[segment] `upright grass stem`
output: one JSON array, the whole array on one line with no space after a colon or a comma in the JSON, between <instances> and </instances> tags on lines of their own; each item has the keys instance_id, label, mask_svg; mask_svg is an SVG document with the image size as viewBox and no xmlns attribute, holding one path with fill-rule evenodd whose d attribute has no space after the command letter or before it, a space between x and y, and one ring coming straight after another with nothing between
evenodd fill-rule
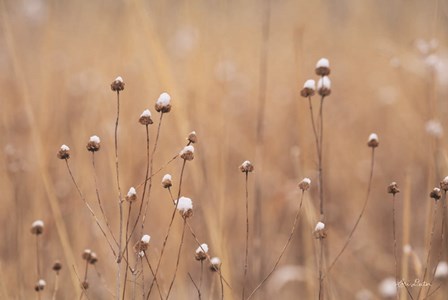
<instances>
[{"instance_id":1,"label":"upright grass stem","mask_svg":"<svg viewBox=\"0 0 448 300\"><path fill-rule=\"evenodd\" d=\"M395 271L396 291L396 298L399 299L399 294L398 281L399 283L398 274L398 268L397 249L396 231L395 216L395 203L396 197L395 199L395 194L393 194L393 239L394 240L393 244L394 250L393 248L394 258Z\"/></svg>"},{"instance_id":2,"label":"upright grass stem","mask_svg":"<svg viewBox=\"0 0 448 300\"><path fill-rule=\"evenodd\" d=\"M173 286L175 281L178 270L179 265L180 261L181 252L184 240L186 223L186 217L184 217L183 227L182 232L181 240L179 245L177 257L176 261L176 265L174 274L170 284L166 298L166 300L168 300Z\"/></svg>"},{"instance_id":3,"label":"upright grass stem","mask_svg":"<svg viewBox=\"0 0 448 300\"><path fill-rule=\"evenodd\" d=\"M246 171L245 174L245 187L246 217L246 234L245 255L244 272L243 279L242 300L246 299L245 298L245 291L247 280L248 261L249 247L249 206L248 201L249 203L248 197L249 193L248 192L248 171Z\"/></svg>"}]
</instances>

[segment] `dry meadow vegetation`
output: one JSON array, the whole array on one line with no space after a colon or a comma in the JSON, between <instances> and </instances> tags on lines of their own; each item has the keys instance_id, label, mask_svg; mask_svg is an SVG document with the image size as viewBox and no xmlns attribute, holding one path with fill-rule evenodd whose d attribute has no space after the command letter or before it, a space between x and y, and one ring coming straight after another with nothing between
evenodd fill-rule
<instances>
[{"instance_id":1,"label":"dry meadow vegetation","mask_svg":"<svg viewBox=\"0 0 448 300\"><path fill-rule=\"evenodd\" d=\"M166 164L187 145L186 138L191 131L198 133L193 160L185 163L181 195L192 199L194 215L184 220L176 212L157 278L160 291L154 286L149 299L165 299L179 258L179 265L169 299L197 299L200 278L202 299L245 299L269 272L288 240L302 193L297 184L305 177L311 178L311 188L303 193L303 204L292 238L276 270L251 299L395 299L395 280L431 282L430 299L448 299L448 269L432 280L438 262L448 260L448 246L445 195L442 184L442 199L436 202L428 195L448 173L447 133L448 125L448 4L447 0L416 1L304 1L300 0L226 1L146 1L140 0L84 1L0 0L0 192L1 198L0 299L143 299L142 281L147 293L153 277L147 263L157 266L179 189L179 178L184 160L179 157ZM116 297L117 259L73 183L64 160L55 157L62 144L70 146L69 166L79 187L106 232L114 250L118 249L105 225L96 195L96 186L112 231L118 239L120 225L115 150L116 92L111 91L111 82L121 75L126 86L120 93L120 117L118 129L119 173L125 230L129 203L124 199L130 187L137 187L137 196L130 220L135 223L141 201L147 163L146 132L138 117L148 107L155 123L148 126L151 152L156 138L160 117L153 107L162 91L171 94L171 112L164 113L152 170L164 169L151 177L150 206L143 231L139 223L129 243L129 261L136 274L128 273L126 295L122 297L126 261L121 261L120 296ZM305 80L319 78L315 73L316 62L323 57L330 59L331 96L325 97L322 157L325 217L320 217L318 159L307 99L300 96ZM379 134L368 205L347 247L328 275L326 270L344 245L362 209L368 189L372 149L366 145L370 133ZM251 160L255 171L246 173L249 227L247 276L243 276L246 257L246 176L239 168L244 160ZM429 287L412 286L398 288L400 299L424 299ZM152 236L144 259L137 256L132 249L144 233ZM101 137L101 149L95 153L95 170L86 145L92 135ZM208 244L210 256L201 263L194 259L198 242ZM29 228L36 219L45 223L42 235L32 235ZM325 222L326 238L316 239L315 226L318 221ZM163 174L172 174L172 196L161 184ZM210 272L209 259L214 256L221 258L220 272ZM53 295L56 277L52 267L56 259L61 261L57 292ZM98 260L90 265L84 249L95 251ZM387 194L389 183L397 182L401 193ZM323 293L319 296L319 264L323 264ZM44 291L34 291L38 278L46 280ZM392 278L392 289L380 288L385 278ZM316 118L320 96L312 97ZM396 260L394 256L393 219L396 226ZM39 276L36 267L36 238L38 238ZM88 288L82 292L86 264ZM321 261L319 244L325 242ZM177 256L184 231L183 246Z\"/></svg>"}]
</instances>

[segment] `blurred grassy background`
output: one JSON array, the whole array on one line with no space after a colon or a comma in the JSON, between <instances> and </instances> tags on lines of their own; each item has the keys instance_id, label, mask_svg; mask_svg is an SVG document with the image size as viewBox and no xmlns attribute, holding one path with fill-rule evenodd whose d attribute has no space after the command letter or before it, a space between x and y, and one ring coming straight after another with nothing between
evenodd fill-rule
<instances>
[{"instance_id":1,"label":"blurred grassy background","mask_svg":"<svg viewBox=\"0 0 448 300\"><path fill-rule=\"evenodd\" d=\"M2 151L0 181L1 200L0 223L2 227L0 291L1 299L28 299L34 297L35 269L34 241L29 231L31 222L41 218L46 224L43 240L43 272L48 285L45 297L49 297L53 282L52 261L60 258L64 265L59 299L73 299L79 292L73 266L82 274L81 251L89 247L99 254L98 270L103 277L90 273L90 299L109 299L108 289L114 290L115 263L105 241L76 193L64 165L55 154L62 143L72 148L71 165L89 202L96 204L89 153L84 149L89 137L95 134L102 138L102 150L96 155L100 186L105 208L114 227L118 227L114 162L113 134L116 103L109 84L120 74L127 84L122 95L120 134L121 175L123 191L141 182L145 171L145 130L137 121L142 110L152 108L159 94L165 90L172 95L173 111L164 117L159 148L155 158L155 169L161 166L181 149L189 132L195 130L200 136L195 160L187 165L183 195L193 198L195 213L192 223L201 240L209 244L212 254L222 258L224 274L234 289L225 288L228 298L240 294L244 257L244 177L237 168L247 158L254 163L256 171L249 181L252 208L255 180L261 188L261 224L255 229L262 233L261 240L251 239L251 246L260 245L260 254L252 257L254 263L263 262L250 272L250 287L254 287L278 255L288 235L299 196L297 184L305 175L317 183L316 160L307 102L298 95L305 79L314 78L314 65L319 58L328 57L331 64L332 95L325 102L325 140L324 157L328 242L331 261L342 245L360 210L366 193L370 154L365 142L372 131L378 133L380 140L376 161L371 202L349 248L331 273L329 299L354 299L360 290L370 290L374 299L380 298L377 288L382 279L393 275L391 200L384 190L391 181L397 181L402 188L398 203L398 246L409 243L423 262L431 208L428 193L448 173L445 138L433 136L424 128L429 120L439 120L446 129L448 73L447 30L448 1L174 1L65 1L15 0L0 2L0 144ZM305 199L305 214L280 270L256 298L316 299L316 264L312 230L317 220L317 188L315 184ZM170 198L158 183L165 172L172 173L176 183L181 163L176 161L154 179L149 223L145 231L151 236L152 261L156 261L170 216ZM172 299L194 299L196 291L187 276L187 270L197 278L200 266L193 259L195 243L188 235ZM177 220L163 265L162 284L165 288L174 268L176 251L182 224ZM263 94L266 100L262 115L264 141L257 156L257 119ZM219 286L216 277L207 276L204 288L215 283L215 295L204 289L208 299L218 298ZM403 267L409 264L408 279L413 281L417 274L408 256L403 256ZM261 71L264 48L266 52L266 74ZM407 203L409 215L403 214L402 203ZM263 26L269 30L263 38Z\"/></svg>"}]
</instances>

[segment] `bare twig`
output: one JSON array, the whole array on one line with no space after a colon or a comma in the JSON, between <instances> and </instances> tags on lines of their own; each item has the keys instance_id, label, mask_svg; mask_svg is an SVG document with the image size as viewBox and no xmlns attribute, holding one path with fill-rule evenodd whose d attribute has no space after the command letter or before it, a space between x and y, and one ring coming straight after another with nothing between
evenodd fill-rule
<instances>
[{"instance_id":1,"label":"bare twig","mask_svg":"<svg viewBox=\"0 0 448 300\"><path fill-rule=\"evenodd\" d=\"M183 226L181 239L178 251L177 257L175 270L174 275L170 284L167 295L166 300L168 300L176 277L180 260L181 249L182 249L184 239L186 223L186 217L184 217L184 221Z\"/></svg>"},{"instance_id":2,"label":"bare twig","mask_svg":"<svg viewBox=\"0 0 448 300\"><path fill-rule=\"evenodd\" d=\"M190 273L189 272L187 273L189 277L192 282L198 293L198 296L199 300L201 300L201 293L200 289L193 279Z\"/></svg>"},{"instance_id":3,"label":"bare twig","mask_svg":"<svg viewBox=\"0 0 448 300\"><path fill-rule=\"evenodd\" d=\"M249 203L248 196L248 171L246 171L245 174L245 186L246 194L245 192L246 208L246 236L245 255L244 272L243 281L242 298L240 299L244 300L245 298L245 292L247 276L248 264L249 241L249 206L248 201Z\"/></svg>"}]
</instances>

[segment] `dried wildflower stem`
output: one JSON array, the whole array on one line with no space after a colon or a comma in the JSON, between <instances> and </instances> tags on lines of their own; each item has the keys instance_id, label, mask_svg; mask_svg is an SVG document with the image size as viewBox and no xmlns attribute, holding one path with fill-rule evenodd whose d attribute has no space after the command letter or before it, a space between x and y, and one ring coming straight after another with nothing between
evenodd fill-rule
<instances>
[{"instance_id":1,"label":"dried wildflower stem","mask_svg":"<svg viewBox=\"0 0 448 300\"><path fill-rule=\"evenodd\" d=\"M123 294L122 298L123 300L125 299L126 291L127 279L128 275L129 259L128 242L128 234L129 224L132 206L132 202L129 202L129 206L127 218L125 233L126 241L125 250L122 251L125 251L126 259L126 265L124 277L123 290Z\"/></svg>"},{"instance_id":2,"label":"dried wildflower stem","mask_svg":"<svg viewBox=\"0 0 448 300\"><path fill-rule=\"evenodd\" d=\"M184 239L186 223L186 217L184 217L184 221L183 226L181 239L178 251L176 263L175 271L171 282L169 287L166 299L167 300L169 299L170 293L174 284L177 273L180 260L181 249L182 249Z\"/></svg>"},{"instance_id":3,"label":"dried wildflower stem","mask_svg":"<svg viewBox=\"0 0 448 300\"><path fill-rule=\"evenodd\" d=\"M161 289L158 282L153 269L146 254L146 252L144 252L144 256L153 277L156 284L157 290L158 288L159 295L161 300L163 300L163 295L162 297ZM148 292L146 299L150 299L149 298L150 293Z\"/></svg>"},{"instance_id":4,"label":"dried wildflower stem","mask_svg":"<svg viewBox=\"0 0 448 300\"><path fill-rule=\"evenodd\" d=\"M244 272L243 281L242 298L240 299L244 300L245 298L245 289L247 282L248 259L249 247L249 214L248 193L248 171L246 171L245 174L245 190L246 210L246 236L245 253L245 257Z\"/></svg>"},{"instance_id":5,"label":"dried wildflower stem","mask_svg":"<svg viewBox=\"0 0 448 300\"><path fill-rule=\"evenodd\" d=\"M440 245L441 244L437 258L437 263L439 263L441 259L443 250L444 250L443 244L445 239L444 234L445 236L445 232L446 212L447 207L446 202L446 195L447 191L443 190L442 198L441 200L443 203L442 223L441 230L441 235L440 239L441 241ZM426 293L425 299L429 297L430 289L431 291L432 284L435 278L435 274L437 269L437 267L435 267L433 272L429 287Z\"/></svg>"},{"instance_id":6,"label":"dried wildflower stem","mask_svg":"<svg viewBox=\"0 0 448 300\"><path fill-rule=\"evenodd\" d=\"M162 112L161 111L157 131L153 149L151 154L150 161L150 173L151 175L153 171L153 161L154 157L157 147L160 134L162 121L164 113ZM149 178L144 181L149 180L148 190L146 203L145 206L145 212L143 216L141 229L143 233L144 226L148 212L148 210L150 202L150 194L152 186L152 174L151 177Z\"/></svg>"},{"instance_id":7,"label":"dried wildflower stem","mask_svg":"<svg viewBox=\"0 0 448 300\"><path fill-rule=\"evenodd\" d=\"M434 234L436 222L436 218L438 203L438 201L435 201L433 212L433 222L429 239L429 244L427 256L426 258L426 262L422 278L422 282L426 281L425 280L430 261L430 256L432 248L432 242ZM422 291L424 287L422 285L417 296L417 299L419 299Z\"/></svg>"},{"instance_id":8,"label":"dried wildflower stem","mask_svg":"<svg viewBox=\"0 0 448 300\"><path fill-rule=\"evenodd\" d=\"M320 151L320 146L318 138L318 134L316 128L314 117L313 107L312 105L311 96L308 97L310 113L312 126L315 140L316 151L319 155Z\"/></svg>"},{"instance_id":9,"label":"dried wildflower stem","mask_svg":"<svg viewBox=\"0 0 448 300\"><path fill-rule=\"evenodd\" d=\"M176 159L179 157L179 154L177 154L174 156L167 162L157 170L146 178L145 181L136 186L136 188L139 188L152 178L152 177L156 175L163 170Z\"/></svg>"},{"instance_id":10,"label":"dried wildflower stem","mask_svg":"<svg viewBox=\"0 0 448 300\"><path fill-rule=\"evenodd\" d=\"M203 264L203 260L200 261L201 265L200 277L199 284L199 289L201 288L203 279L203 270L204 266Z\"/></svg>"},{"instance_id":11,"label":"dried wildflower stem","mask_svg":"<svg viewBox=\"0 0 448 300\"><path fill-rule=\"evenodd\" d=\"M262 286L270 277L273 273L277 267L287 248L292 240L295 230L297 223L298 222L301 210L304 196L304 191L302 191L302 192L298 209L296 213L292 228L289 236L287 241L283 247L281 252L274 265L271 270L266 276L257 286L245 300L249 300Z\"/></svg>"},{"instance_id":12,"label":"dried wildflower stem","mask_svg":"<svg viewBox=\"0 0 448 300\"><path fill-rule=\"evenodd\" d=\"M368 203L371 190L371 186L373 177L374 165L374 161L375 147L372 147L371 157L370 172L367 190L366 197L361 211L351 231L350 232L348 237L342 248L336 256L335 258L328 268L324 276L324 278L327 276L346 249L352 238L365 212Z\"/></svg>"},{"instance_id":13,"label":"dried wildflower stem","mask_svg":"<svg viewBox=\"0 0 448 300\"><path fill-rule=\"evenodd\" d=\"M171 191L169 187L169 191L172 202L175 203L175 207L174 207L169 226L166 234L164 240L162 247L160 256L156 266L155 275L150 287L148 295L149 294L150 294L152 290L154 282L157 276L161 262L170 232L176 213L179 201L176 202L173 198ZM183 162L180 175L179 186L178 191L178 195L177 199L181 198L180 197L183 178L184 171L185 169L186 161L184 158Z\"/></svg>"},{"instance_id":14,"label":"dried wildflower stem","mask_svg":"<svg viewBox=\"0 0 448 300\"><path fill-rule=\"evenodd\" d=\"M119 123L120 103L119 90L117 90L117 112L115 126L115 157L116 173L116 177L118 193L119 217L120 218L119 225L118 252L117 263L116 291L116 299L119 300L120 298L121 269L122 252L122 246L123 224L123 205L121 189L120 185L119 172L118 146L118 127Z\"/></svg>"},{"instance_id":15,"label":"dried wildflower stem","mask_svg":"<svg viewBox=\"0 0 448 300\"><path fill-rule=\"evenodd\" d=\"M187 273L191 281L196 289L198 293L198 296L199 300L201 300L201 292L199 286L197 285L196 284L192 277L190 273L189 272ZM202 261L201 262L202 264Z\"/></svg>"},{"instance_id":16,"label":"dried wildflower stem","mask_svg":"<svg viewBox=\"0 0 448 300\"><path fill-rule=\"evenodd\" d=\"M59 288L59 271L56 271L54 287L51 300L56 300L56 296Z\"/></svg>"},{"instance_id":17,"label":"dried wildflower stem","mask_svg":"<svg viewBox=\"0 0 448 300\"><path fill-rule=\"evenodd\" d=\"M221 296L221 300L224 300L224 289L223 278L221 275L220 278L221 292L222 298Z\"/></svg>"},{"instance_id":18,"label":"dried wildflower stem","mask_svg":"<svg viewBox=\"0 0 448 300\"><path fill-rule=\"evenodd\" d=\"M398 276L398 266L397 251L397 247L395 221L395 194L393 194L393 231L394 247L393 251L394 255L395 273L396 287L396 295L397 299L399 299Z\"/></svg>"},{"instance_id":19,"label":"dried wildflower stem","mask_svg":"<svg viewBox=\"0 0 448 300\"><path fill-rule=\"evenodd\" d=\"M85 295L87 299L89 299L88 294L87 296L86 289L84 287L76 269L74 265L72 265L72 267L77 278L79 283L82 290L82 292L80 296L80 299L82 299L84 295Z\"/></svg>"},{"instance_id":20,"label":"dried wildflower stem","mask_svg":"<svg viewBox=\"0 0 448 300\"><path fill-rule=\"evenodd\" d=\"M98 204L100 208L101 212L103 218L109 233L117 245L118 245L118 243L114 235L110 225L107 217L103 208L101 199L99 191L98 184L96 169L95 162L95 153L96 152L92 151L92 164L94 172L94 178L95 188Z\"/></svg>"},{"instance_id":21,"label":"dried wildflower stem","mask_svg":"<svg viewBox=\"0 0 448 300\"><path fill-rule=\"evenodd\" d=\"M36 263L37 279L37 283L41 278L40 266L39 245L39 234L36 234ZM37 290L37 299L41 300L41 291L39 290Z\"/></svg>"},{"instance_id":22,"label":"dried wildflower stem","mask_svg":"<svg viewBox=\"0 0 448 300\"><path fill-rule=\"evenodd\" d=\"M70 176L74 184L81 199L84 203L85 205L88 209L92 216L95 220L96 223L106 240L114 256L118 256L117 255L110 241L107 236L107 235L105 231L101 225L100 222L97 217L90 205L82 193L76 181L72 172L69 164L68 159L65 159L66 165Z\"/></svg>"}]
</instances>

